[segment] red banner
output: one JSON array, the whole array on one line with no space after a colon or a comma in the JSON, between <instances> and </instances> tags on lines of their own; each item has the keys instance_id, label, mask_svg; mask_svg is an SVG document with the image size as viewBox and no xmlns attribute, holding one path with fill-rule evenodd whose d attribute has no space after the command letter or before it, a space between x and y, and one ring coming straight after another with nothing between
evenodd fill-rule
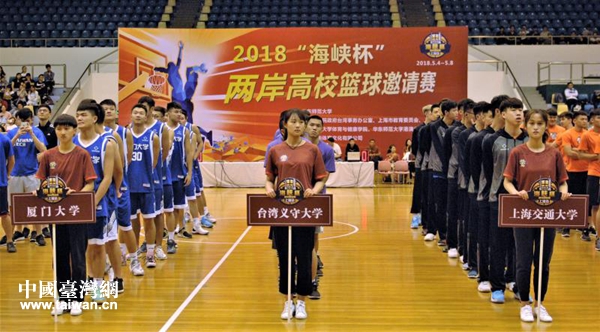
<instances>
[{"instance_id":1,"label":"red banner","mask_svg":"<svg viewBox=\"0 0 600 332\"><path fill-rule=\"evenodd\" d=\"M349 138L355 138L361 150L366 148L368 140L374 138L383 154L392 143L401 151L414 128L424 119L420 109L426 104L439 102L442 98L461 99L467 96L467 27L444 28L428 27L423 28L301 28L235 29L119 29L119 122L124 125L130 121L130 109L142 95L152 95L162 107L172 100L181 102L208 140L203 160L254 161L263 159L266 146L272 139L277 129L279 113L288 108L303 108L325 119L323 138L333 136L343 149Z\"/></svg>"}]
</instances>

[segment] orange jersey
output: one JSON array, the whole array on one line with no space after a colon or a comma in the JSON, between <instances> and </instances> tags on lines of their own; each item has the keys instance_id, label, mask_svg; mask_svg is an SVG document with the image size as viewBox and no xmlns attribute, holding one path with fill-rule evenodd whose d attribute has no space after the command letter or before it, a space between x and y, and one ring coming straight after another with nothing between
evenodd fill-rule
<instances>
[{"instance_id":1,"label":"orange jersey","mask_svg":"<svg viewBox=\"0 0 600 332\"><path fill-rule=\"evenodd\" d=\"M559 134L564 132L567 130L566 129L560 126L556 125L555 126L551 128L549 126L548 130L549 136L547 142L548 143L553 143L557 138Z\"/></svg>"},{"instance_id":2,"label":"orange jersey","mask_svg":"<svg viewBox=\"0 0 600 332\"><path fill-rule=\"evenodd\" d=\"M573 149L578 150L580 146L582 137L586 130L576 131L575 128L571 128L563 133L561 136L562 138L562 146L564 147L569 146ZM569 162L567 165L567 170L570 172L588 172L589 161L585 160L569 158Z\"/></svg>"},{"instance_id":3,"label":"orange jersey","mask_svg":"<svg viewBox=\"0 0 600 332\"><path fill-rule=\"evenodd\" d=\"M589 130L584 133L581 139L581 143L578 150L592 154L600 154L600 133L593 130ZM593 176L600 177L600 160L593 160L589 161L589 165L588 174Z\"/></svg>"},{"instance_id":4,"label":"orange jersey","mask_svg":"<svg viewBox=\"0 0 600 332\"><path fill-rule=\"evenodd\" d=\"M554 143L555 145L556 143L557 147L562 155L563 159L565 165L568 165L570 159L564 152L562 135L567 131L564 131L559 134L558 134L556 139Z\"/></svg>"}]
</instances>

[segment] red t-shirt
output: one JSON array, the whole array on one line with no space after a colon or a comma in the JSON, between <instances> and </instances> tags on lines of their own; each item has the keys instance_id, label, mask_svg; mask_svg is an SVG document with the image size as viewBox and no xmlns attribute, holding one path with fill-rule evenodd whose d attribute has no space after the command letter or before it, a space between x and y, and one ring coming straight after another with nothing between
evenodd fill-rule
<instances>
[{"instance_id":1,"label":"red t-shirt","mask_svg":"<svg viewBox=\"0 0 600 332\"><path fill-rule=\"evenodd\" d=\"M322 156L317 146L306 142L302 145L292 149L287 143L283 142L270 149L266 164L266 174L276 177L278 181L277 185L283 180L290 177L295 178L301 182L305 190L313 187L316 182L326 177L327 173Z\"/></svg>"},{"instance_id":2,"label":"red t-shirt","mask_svg":"<svg viewBox=\"0 0 600 332\"><path fill-rule=\"evenodd\" d=\"M541 152L532 152L525 143L513 149L510 154L503 175L514 183L517 190L523 190L530 191L533 184L541 178L549 178L559 185L568 179L565 166L559 151L555 148L548 146Z\"/></svg>"},{"instance_id":3,"label":"red t-shirt","mask_svg":"<svg viewBox=\"0 0 600 332\"><path fill-rule=\"evenodd\" d=\"M579 147L581 143L581 138L586 130L578 131L574 127L561 134L560 136L562 140L562 147L569 146L573 149L579 150ZM589 163L587 160L569 158L569 162L566 166L569 172L587 172Z\"/></svg>"},{"instance_id":4,"label":"red t-shirt","mask_svg":"<svg viewBox=\"0 0 600 332\"><path fill-rule=\"evenodd\" d=\"M86 182L93 180L97 178L89 153L84 149L76 145L71 152L64 154L59 151L57 146L43 153L41 159L36 177L43 180L50 176L58 176L63 179L68 187L75 191L79 191L85 186Z\"/></svg>"},{"instance_id":5,"label":"red t-shirt","mask_svg":"<svg viewBox=\"0 0 600 332\"><path fill-rule=\"evenodd\" d=\"M581 139L581 143L578 150L592 154L600 154L600 133L598 133L593 130L589 130L584 133ZM600 160L589 161L588 175L600 177Z\"/></svg>"}]
</instances>

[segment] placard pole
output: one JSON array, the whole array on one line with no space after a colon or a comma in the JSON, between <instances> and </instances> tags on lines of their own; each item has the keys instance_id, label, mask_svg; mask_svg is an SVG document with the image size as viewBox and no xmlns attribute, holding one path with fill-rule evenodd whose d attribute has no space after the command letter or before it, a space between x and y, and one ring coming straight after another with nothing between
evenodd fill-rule
<instances>
[{"instance_id":1,"label":"placard pole","mask_svg":"<svg viewBox=\"0 0 600 332\"><path fill-rule=\"evenodd\" d=\"M56 248L56 229L57 225L55 224L50 226L52 226L52 235L53 259L53 267L54 281L53 279L54 287L54 302L55 306L54 315L54 319L55 325L57 322L58 310L63 309L59 307L60 305L58 294L57 286L57 271Z\"/></svg>"},{"instance_id":2,"label":"placard pole","mask_svg":"<svg viewBox=\"0 0 600 332\"><path fill-rule=\"evenodd\" d=\"M540 247L539 253L538 272L538 278L537 301L537 313L538 311L537 319L538 325L540 322L540 314L539 316L541 306L542 286L543 261L544 247L544 227L542 227L540 233L540 239L539 243Z\"/></svg>"},{"instance_id":3,"label":"placard pole","mask_svg":"<svg viewBox=\"0 0 600 332\"><path fill-rule=\"evenodd\" d=\"M288 294L287 300L289 305L291 301L292 301L291 297L291 293L292 271L292 227L288 225L288 281ZM290 322L292 314L291 310L291 306L291 305L287 306L288 310L288 320L287 318L288 323Z\"/></svg>"}]
</instances>

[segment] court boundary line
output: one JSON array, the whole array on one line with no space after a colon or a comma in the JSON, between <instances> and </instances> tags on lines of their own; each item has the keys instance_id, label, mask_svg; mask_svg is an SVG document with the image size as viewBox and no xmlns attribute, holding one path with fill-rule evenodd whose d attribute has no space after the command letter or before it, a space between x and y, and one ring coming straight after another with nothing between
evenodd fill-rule
<instances>
[{"instance_id":1,"label":"court boundary line","mask_svg":"<svg viewBox=\"0 0 600 332\"><path fill-rule=\"evenodd\" d=\"M354 230L351 232L334 236L320 238L319 240L322 241L346 237L355 234L359 231L358 227L349 223L334 221L334 223L340 224L348 226ZM181 239L176 242L179 243L203 244L218 245L228 245L233 244L230 242L219 242L203 241L199 242ZM264 245L271 244L271 242L265 241L259 242L244 242L243 245ZM245 219L243 218L236 218L239 219Z\"/></svg>"},{"instance_id":2,"label":"court boundary line","mask_svg":"<svg viewBox=\"0 0 600 332\"><path fill-rule=\"evenodd\" d=\"M240 236L237 240L219 261L204 278L196 287L172 315L159 331L162 332L166 332L194 298L200 291L210 279L213 275L220 267L236 248L253 226L248 226L244 232Z\"/></svg>"}]
</instances>

